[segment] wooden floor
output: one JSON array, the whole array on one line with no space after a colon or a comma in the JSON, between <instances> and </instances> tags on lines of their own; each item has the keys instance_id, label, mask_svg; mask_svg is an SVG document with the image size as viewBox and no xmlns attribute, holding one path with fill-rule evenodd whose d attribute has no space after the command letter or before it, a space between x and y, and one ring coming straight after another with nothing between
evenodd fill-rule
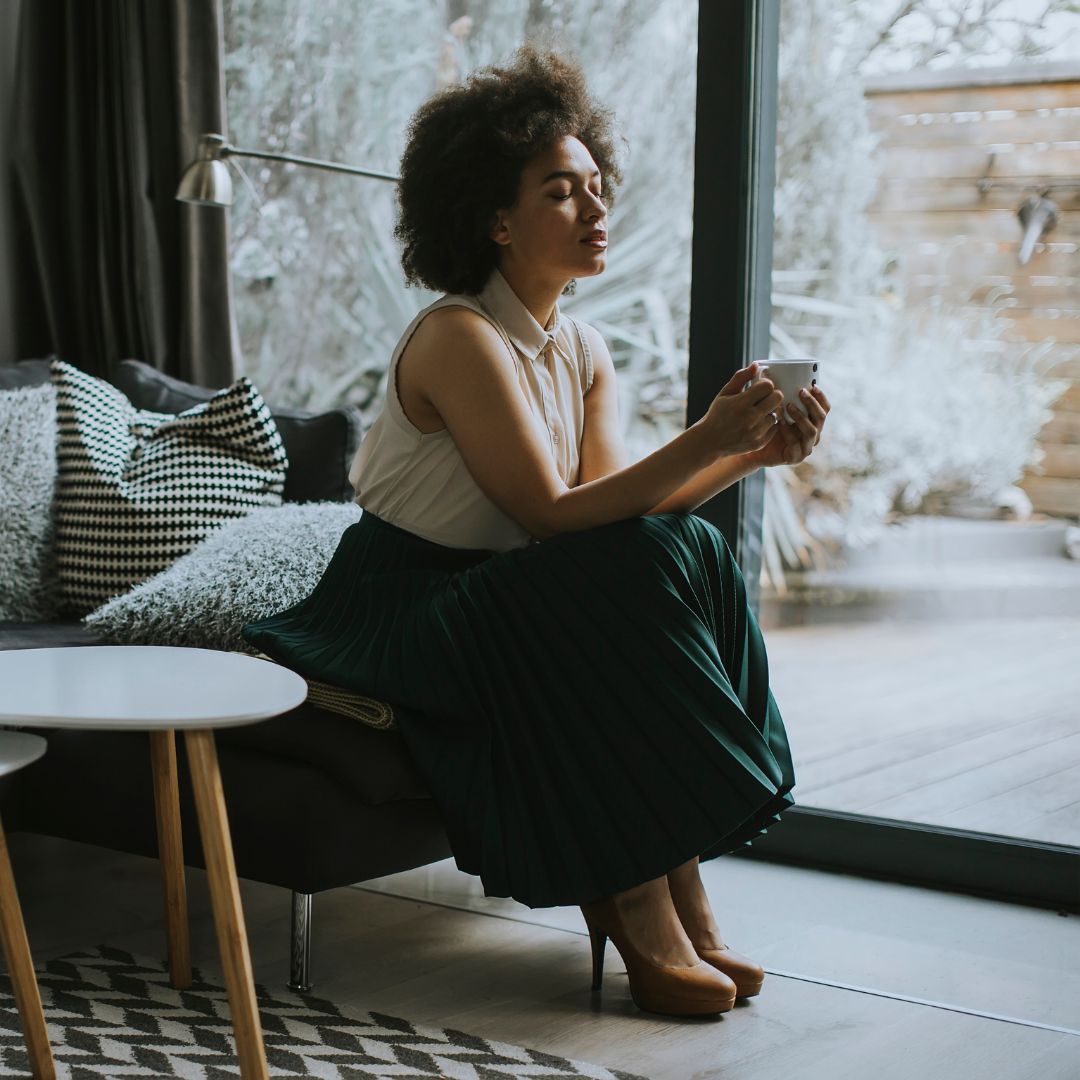
<instances>
[{"instance_id":1,"label":"wooden floor","mask_svg":"<svg viewBox=\"0 0 1080 1080\"><path fill-rule=\"evenodd\" d=\"M902 1080L1075 1080L1080 1073L1080 921L1077 916L729 856L704 865L703 876L726 939L767 967L764 991L718 1018L678 1021L639 1012L629 998L624 967L610 943L602 993L589 993L589 942L578 908L528 909L510 900L484 897L478 879L459 873L452 861L315 897L314 991L341 1007L388 1012L419 1024L448 1027L661 1080ZM11 838L17 879L36 961L103 943L155 958L165 954L157 863L42 838L16 836ZM288 894L278 888L242 884L257 980L283 995L288 949ZM203 873L190 871L193 961L210 974L219 972Z\"/></svg>"},{"instance_id":2,"label":"wooden floor","mask_svg":"<svg viewBox=\"0 0 1080 1080\"><path fill-rule=\"evenodd\" d=\"M765 630L772 689L786 724L796 766L795 798L799 805L850 811L1080 847L1080 617L1052 617L936 623L923 621L819 625Z\"/></svg>"}]
</instances>

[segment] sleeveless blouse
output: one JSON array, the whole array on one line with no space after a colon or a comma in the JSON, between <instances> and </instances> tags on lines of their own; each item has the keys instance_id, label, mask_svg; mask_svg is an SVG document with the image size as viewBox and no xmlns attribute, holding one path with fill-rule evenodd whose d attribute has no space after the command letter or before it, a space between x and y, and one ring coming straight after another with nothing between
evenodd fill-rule
<instances>
[{"instance_id":1,"label":"sleeveless blouse","mask_svg":"<svg viewBox=\"0 0 1080 1080\"><path fill-rule=\"evenodd\" d=\"M533 540L527 531L492 502L474 481L447 428L424 434L407 419L397 393L397 365L402 352L421 321L434 309L463 305L483 316L496 328L513 357L520 388L541 431L546 433L555 467L568 488L577 484L584 419L584 396L592 385L593 371L588 341L578 323L555 306L548 328L542 328L496 268L479 295L446 294L422 310L413 318L395 347L389 365L384 406L357 451L348 475L359 505L382 520L421 537L449 547L502 551L525 546Z\"/></svg>"}]
</instances>

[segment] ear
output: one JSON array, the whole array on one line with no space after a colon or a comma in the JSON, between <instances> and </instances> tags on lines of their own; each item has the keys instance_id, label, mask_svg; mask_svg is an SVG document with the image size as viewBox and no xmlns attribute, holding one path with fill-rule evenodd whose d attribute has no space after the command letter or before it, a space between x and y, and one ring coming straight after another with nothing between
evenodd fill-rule
<instances>
[{"instance_id":1,"label":"ear","mask_svg":"<svg viewBox=\"0 0 1080 1080\"><path fill-rule=\"evenodd\" d=\"M511 241L509 224L506 219L506 212L502 210L495 211L494 221L489 233L489 238L493 240L496 244L503 246L508 245Z\"/></svg>"}]
</instances>

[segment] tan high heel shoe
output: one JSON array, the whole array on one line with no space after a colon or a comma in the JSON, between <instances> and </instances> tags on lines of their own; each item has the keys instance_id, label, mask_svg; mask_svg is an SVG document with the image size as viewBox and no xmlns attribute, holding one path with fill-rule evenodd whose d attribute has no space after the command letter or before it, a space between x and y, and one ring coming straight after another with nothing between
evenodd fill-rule
<instances>
[{"instance_id":1,"label":"tan high heel shoe","mask_svg":"<svg viewBox=\"0 0 1080 1080\"><path fill-rule=\"evenodd\" d=\"M765 976L764 969L747 957L731 949L727 944L723 943L719 949L700 949L695 946L695 951L701 959L729 977L735 984L737 997L755 996L760 992Z\"/></svg>"},{"instance_id":2,"label":"tan high heel shoe","mask_svg":"<svg viewBox=\"0 0 1080 1080\"><path fill-rule=\"evenodd\" d=\"M733 1008L737 988L731 978L703 961L691 967L676 967L654 964L637 951L629 939L620 914L611 897L580 906L589 930L592 952L592 991L598 991L601 985L606 941L610 937L626 966L631 996L635 1004L642 1010L667 1015L695 1015L724 1012Z\"/></svg>"}]
</instances>

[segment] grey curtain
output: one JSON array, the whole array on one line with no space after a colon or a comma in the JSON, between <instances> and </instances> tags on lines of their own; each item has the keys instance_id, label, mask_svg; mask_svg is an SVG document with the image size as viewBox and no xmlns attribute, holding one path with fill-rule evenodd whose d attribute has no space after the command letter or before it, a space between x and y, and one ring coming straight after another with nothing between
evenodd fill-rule
<instances>
[{"instance_id":1,"label":"grey curtain","mask_svg":"<svg viewBox=\"0 0 1080 1080\"><path fill-rule=\"evenodd\" d=\"M87 371L107 378L117 361L133 356L182 379L213 388L230 382L240 365L229 287L226 216L219 210L176 203L175 189L185 164L192 159L201 132L225 133L221 0L35 0L23 5L19 34L12 164L16 290L16 345L22 358L54 353Z\"/></svg>"}]
</instances>

